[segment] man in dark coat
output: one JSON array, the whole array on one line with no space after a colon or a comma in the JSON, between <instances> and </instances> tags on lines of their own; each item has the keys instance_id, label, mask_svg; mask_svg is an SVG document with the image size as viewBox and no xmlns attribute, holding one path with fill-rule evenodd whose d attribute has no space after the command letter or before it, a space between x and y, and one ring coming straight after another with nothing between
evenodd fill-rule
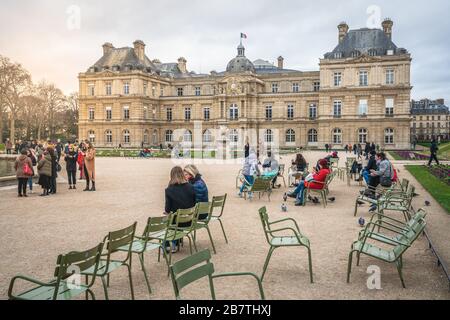
<instances>
[{"instance_id":1,"label":"man in dark coat","mask_svg":"<svg viewBox=\"0 0 450 320\"><path fill-rule=\"evenodd\" d=\"M428 165L429 166L431 166L432 161L435 160L438 166L439 164L439 160L437 158L437 153L439 149L437 143L435 139L433 139L430 148L430 159Z\"/></svg>"}]
</instances>

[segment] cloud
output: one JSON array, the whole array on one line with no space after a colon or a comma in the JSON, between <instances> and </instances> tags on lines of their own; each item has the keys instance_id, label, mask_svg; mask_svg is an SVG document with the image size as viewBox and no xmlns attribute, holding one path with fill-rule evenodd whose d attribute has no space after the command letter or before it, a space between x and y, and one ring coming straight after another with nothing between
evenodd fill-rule
<instances>
[{"instance_id":1,"label":"cloud","mask_svg":"<svg viewBox=\"0 0 450 320\"><path fill-rule=\"evenodd\" d=\"M448 91L450 84L449 70L450 64L449 52L450 44L446 39L450 33L450 23L446 13L450 11L450 3L444 0L416 1L368 1L354 0L342 2L319 0L314 1L282 0L275 1L263 0L199 0L183 1L179 0L149 1L140 0L130 1L121 0L99 1L77 0L24 0L20 1L2 0L0 15L0 53L22 63L33 75L36 81L44 78L57 84L66 92L78 90L77 75L98 60L102 52L101 45L105 42L112 42L116 47L131 46L134 40L141 39L147 44L147 53L151 59L156 58L166 62L175 61L181 56L187 57L189 70L206 73L212 70L223 71L230 59L235 56L240 32L244 32L249 36L245 42L247 56L252 60L260 58L274 62L279 55L285 57L285 67L302 70L318 70L318 63L323 54L332 50L337 44L337 24L344 20L353 28L366 27L373 17L383 18L388 16L394 20L393 39L398 46L407 48L413 56L412 73L413 97L450 98ZM66 10L71 6L78 6L80 10L80 29L70 30L67 26L69 16ZM380 9L375 15L366 11L374 4Z\"/></svg>"}]
</instances>

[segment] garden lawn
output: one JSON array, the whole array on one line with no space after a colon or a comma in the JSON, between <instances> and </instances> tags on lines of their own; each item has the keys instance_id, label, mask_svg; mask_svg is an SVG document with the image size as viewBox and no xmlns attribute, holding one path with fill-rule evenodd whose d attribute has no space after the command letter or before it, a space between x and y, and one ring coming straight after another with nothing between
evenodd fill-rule
<instances>
[{"instance_id":1,"label":"garden lawn","mask_svg":"<svg viewBox=\"0 0 450 320\"><path fill-rule=\"evenodd\" d=\"M450 187L445 183L430 173L425 166L412 165L410 166L404 166L416 179L435 199L450 215Z\"/></svg>"}]
</instances>

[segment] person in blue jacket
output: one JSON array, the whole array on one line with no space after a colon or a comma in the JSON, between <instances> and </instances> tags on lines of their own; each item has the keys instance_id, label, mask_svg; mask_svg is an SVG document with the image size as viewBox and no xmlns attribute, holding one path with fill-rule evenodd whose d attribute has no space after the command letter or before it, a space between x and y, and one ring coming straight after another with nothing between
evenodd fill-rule
<instances>
[{"instance_id":1,"label":"person in blue jacket","mask_svg":"<svg viewBox=\"0 0 450 320\"><path fill-rule=\"evenodd\" d=\"M208 188L200 173L198 169L195 165L188 165L184 168L184 172L186 180L193 186L195 195L195 202L198 203L209 202ZM208 213L201 213L197 219L201 220L205 219L208 215Z\"/></svg>"}]
</instances>

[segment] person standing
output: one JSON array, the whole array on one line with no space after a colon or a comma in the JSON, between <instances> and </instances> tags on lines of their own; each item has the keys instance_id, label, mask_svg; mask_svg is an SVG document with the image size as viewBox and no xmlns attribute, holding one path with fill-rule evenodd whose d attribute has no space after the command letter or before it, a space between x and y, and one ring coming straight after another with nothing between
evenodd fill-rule
<instances>
[{"instance_id":1,"label":"person standing","mask_svg":"<svg viewBox=\"0 0 450 320\"><path fill-rule=\"evenodd\" d=\"M39 162L37 167L39 175L39 179L38 184L42 187L43 191L44 192L40 195L43 196L48 196L51 186L52 164L52 160L51 156L48 151L44 151L43 155Z\"/></svg>"},{"instance_id":2,"label":"person standing","mask_svg":"<svg viewBox=\"0 0 450 320\"><path fill-rule=\"evenodd\" d=\"M29 177L33 176L33 168L31 160L27 155L27 150L23 148L20 152L20 156L17 157L14 167L16 172L16 176L18 180L18 197L27 197L27 184Z\"/></svg>"},{"instance_id":3,"label":"person standing","mask_svg":"<svg viewBox=\"0 0 450 320\"><path fill-rule=\"evenodd\" d=\"M86 150L83 143L82 142L78 148L77 157L77 161L80 173L80 175L79 180L83 180L83 179L85 176L85 169L84 171L85 165L85 154Z\"/></svg>"},{"instance_id":4,"label":"person standing","mask_svg":"<svg viewBox=\"0 0 450 320\"><path fill-rule=\"evenodd\" d=\"M49 194L56 194L57 190L57 185L56 181L57 177L57 157L55 153L55 149L53 147L49 146L48 148L47 146L47 150L50 155L51 159L51 170L50 189Z\"/></svg>"},{"instance_id":5,"label":"person standing","mask_svg":"<svg viewBox=\"0 0 450 320\"><path fill-rule=\"evenodd\" d=\"M353 147L353 151L356 156L357 154L357 144L354 144Z\"/></svg>"},{"instance_id":6,"label":"person standing","mask_svg":"<svg viewBox=\"0 0 450 320\"><path fill-rule=\"evenodd\" d=\"M12 153L13 144L12 143L9 138L8 140L7 138L6 145L6 153L9 155L13 154Z\"/></svg>"},{"instance_id":7,"label":"person standing","mask_svg":"<svg viewBox=\"0 0 450 320\"><path fill-rule=\"evenodd\" d=\"M329 149L329 144L327 144L329 143L325 144L326 153L328 153Z\"/></svg>"},{"instance_id":8,"label":"person standing","mask_svg":"<svg viewBox=\"0 0 450 320\"><path fill-rule=\"evenodd\" d=\"M60 139L59 140L58 138L57 143L55 148L56 150L57 161L59 164L61 156L62 152L63 146Z\"/></svg>"},{"instance_id":9,"label":"person standing","mask_svg":"<svg viewBox=\"0 0 450 320\"><path fill-rule=\"evenodd\" d=\"M28 180L28 184L30 191L31 195L33 192L33 180L34 172L35 172L34 168L37 164L37 159L35 153L33 149L28 149L27 154L27 155L30 159L32 163L33 176L30 176Z\"/></svg>"},{"instance_id":10,"label":"person standing","mask_svg":"<svg viewBox=\"0 0 450 320\"><path fill-rule=\"evenodd\" d=\"M430 159L428 165L430 167L431 167L432 161L435 160L437 164L438 165L439 165L439 161L437 157L437 153L439 149L436 141L433 137L432 143L431 141L430 152Z\"/></svg>"},{"instance_id":11,"label":"person standing","mask_svg":"<svg viewBox=\"0 0 450 320\"><path fill-rule=\"evenodd\" d=\"M95 161L96 151L92 143L88 141L87 146L87 148L85 160L85 168L84 166L86 181L86 187L83 191L96 191L95 182ZM89 184L91 180L92 182L92 187L93 188L89 189Z\"/></svg>"},{"instance_id":12,"label":"person standing","mask_svg":"<svg viewBox=\"0 0 450 320\"><path fill-rule=\"evenodd\" d=\"M69 186L69 190L76 189L76 183L77 163L77 154L75 151L73 146L71 146L66 154L64 159L66 163L66 168Z\"/></svg>"}]
</instances>

